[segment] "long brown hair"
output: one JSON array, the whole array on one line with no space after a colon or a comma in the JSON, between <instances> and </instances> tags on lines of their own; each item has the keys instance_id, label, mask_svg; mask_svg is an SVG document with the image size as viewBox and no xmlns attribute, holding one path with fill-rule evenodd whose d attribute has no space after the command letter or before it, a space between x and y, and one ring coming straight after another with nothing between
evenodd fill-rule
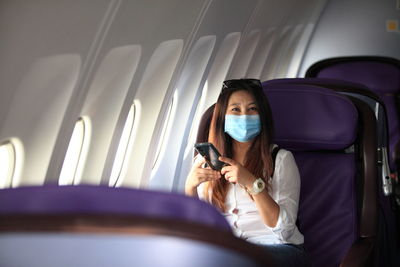
<instances>
[{"instance_id":1,"label":"long brown hair","mask_svg":"<svg viewBox=\"0 0 400 267\"><path fill-rule=\"evenodd\" d=\"M232 143L232 138L224 132L225 116L229 99L232 94L237 91L247 91L252 95L256 102L261 124L261 131L259 135L253 139L251 147L248 150L245 157L244 165L254 176L262 178L266 181L272 172L272 163L270 149L273 136L273 123L271 111L269 103L263 91L259 80L251 79L240 79L236 80L229 80L224 82L222 90L215 106L210 126L208 141L214 144L221 154L229 158L233 158ZM204 192L206 199L210 199L209 191L212 191L211 199L211 203L223 212L226 210L225 201L229 182L226 179L222 178L215 181L207 182L204 188Z\"/></svg>"}]
</instances>

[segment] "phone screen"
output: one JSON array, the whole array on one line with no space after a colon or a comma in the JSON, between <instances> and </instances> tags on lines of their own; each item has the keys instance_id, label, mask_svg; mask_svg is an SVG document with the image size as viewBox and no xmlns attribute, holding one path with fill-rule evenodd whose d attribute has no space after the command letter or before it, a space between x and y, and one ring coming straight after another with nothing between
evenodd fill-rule
<instances>
[{"instance_id":1,"label":"phone screen","mask_svg":"<svg viewBox=\"0 0 400 267\"><path fill-rule=\"evenodd\" d=\"M195 143L195 148L199 153L201 155L206 159L206 161L211 168L215 170L221 170L225 163L218 160L220 154L213 144L209 143L197 143L196 145Z\"/></svg>"}]
</instances>

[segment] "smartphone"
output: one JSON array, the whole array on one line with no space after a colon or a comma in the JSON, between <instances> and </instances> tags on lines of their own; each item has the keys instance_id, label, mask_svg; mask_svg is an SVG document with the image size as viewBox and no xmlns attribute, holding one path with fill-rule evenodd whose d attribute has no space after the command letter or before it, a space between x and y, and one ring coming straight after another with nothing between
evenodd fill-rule
<instances>
[{"instance_id":1,"label":"smartphone","mask_svg":"<svg viewBox=\"0 0 400 267\"><path fill-rule=\"evenodd\" d=\"M208 142L206 143L198 143L194 146L198 153L204 157L207 163L211 168L215 170L220 171L225 164L224 162L217 160L220 156L220 154L213 144Z\"/></svg>"}]
</instances>

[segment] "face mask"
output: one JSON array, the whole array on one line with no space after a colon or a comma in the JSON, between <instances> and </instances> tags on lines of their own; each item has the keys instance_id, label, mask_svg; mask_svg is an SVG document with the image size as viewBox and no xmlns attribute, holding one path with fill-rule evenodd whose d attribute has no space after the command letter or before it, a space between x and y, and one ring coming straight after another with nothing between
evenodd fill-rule
<instances>
[{"instance_id":1,"label":"face mask","mask_svg":"<svg viewBox=\"0 0 400 267\"><path fill-rule=\"evenodd\" d=\"M259 115L225 115L225 132L231 136L234 139L240 142L248 142L259 134L261 130L261 125Z\"/></svg>"}]
</instances>

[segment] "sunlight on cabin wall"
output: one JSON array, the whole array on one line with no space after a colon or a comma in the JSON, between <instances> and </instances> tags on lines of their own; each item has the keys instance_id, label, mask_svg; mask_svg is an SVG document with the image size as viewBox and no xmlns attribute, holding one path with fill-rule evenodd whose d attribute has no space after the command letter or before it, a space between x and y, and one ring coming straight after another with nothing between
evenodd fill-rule
<instances>
[{"instance_id":1,"label":"sunlight on cabin wall","mask_svg":"<svg viewBox=\"0 0 400 267\"><path fill-rule=\"evenodd\" d=\"M175 39L161 42L155 49L145 69L137 90L134 97L141 102L141 116L135 119L135 128L139 127L141 131L135 131L135 138L131 139L133 143L131 156L126 159L128 161L127 166L126 174L121 174L121 185L134 187L138 187L142 182L145 183L149 176L142 180L146 162L148 165L148 170L151 170L151 165L153 162L150 155L152 135L156 127L158 117L161 111L163 103L176 67L181 56L184 44L183 39Z\"/></svg>"},{"instance_id":2,"label":"sunlight on cabin wall","mask_svg":"<svg viewBox=\"0 0 400 267\"><path fill-rule=\"evenodd\" d=\"M83 167L85 162L90 141L91 132L90 121L87 117L81 117L75 125L74 129L68 148L61 172L59 180L59 185L66 185L79 184L81 178Z\"/></svg>"},{"instance_id":3,"label":"sunlight on cabin wall","mask_svg":"<svg viewBox=\"0 0 400 267\"><path fill-rule=\"evenodd\" d=\"M141 45L126 45L110 48L105 48L106 53L96 71L88 92L84 105L80 114L90 116L92 129L91 143L82 176L82 183L89 184L97 184L102 175L112 140L115 128L118 122L121 110L119 107L123 106L141 57L142 49ZM127 108L125 117L129 110L130 104ZM122 122L121 127L124 127Z\"/></svg>"},{"instance_id":4,"label":"sunlight on cabin wall","mask_svg":"<svg viewBox=\"0 0 400 267\"><path fill-rule=\"evenodd\" d=\"M109 186L120 186L122 183L128 169L129 158L131 157L134 142L138 129L139 123L138 123L141 117L142 109L142 104L139 99L135 99L129 111L121 137L118 147L111 173L109 182Z\"/></svg>"},{"instance_id":5,"label":"sunlight on cabin wall","mask_svg":"<svg viewBox=\"0 0 400 267\"><path fill-rule=\"evenodd\" d=\"M163 152L164 153L166 145L164 144L164 140L166 140L167 131L170 135L173 124L170 123L170 119L174 117L175 117L178 101L178 90L175 90L174 96L173 97L168 108L166 117L164 121L164 125L162 127L160 138L159 142L157 146L156 155L154 162L151 169L155 169L161 152Z\"/></svg>"},{"instance_id":6,"label":"sunlight on cabin wall","mask_svg":"<svg viewBox=\"0 0 400 267\"><path fill-rule=\"evenodd\" d=\"M1 145L0 146L0 188L7 188L11 186L12 178L15 166L14 162L15 152L13 147L11 143L8 142Z\"/></svg>"},{"instance_id":7,"label":"sunlight on cabin wall","mask_svg":"<svg viewBox=\"0 0 400 267\"><path fill-rule=\"evenodd\" d=\"M193 146L196 141L197 136L198 132L198 127L200 122L201 116L202 116L204 111L202 110L201 112L197 110L195 116L192 121L192 124L188 139L188 144L190 145L187 145L184 153L184 158L191 157L192 157L194 149ZM204 107L205 103L205 98L203 93L202 96L199 101L198 106L199 107ZM209 91L208 90L208 81L207 79L203 87L203 92Z\"/></svg>"},{"instance_id":8,"label":"sunlight on cabin wall","mask_svg":"<svg viewBox=\"0 0 400 267\"><path fill-rule=\"evenodd\" d=\"M143 180L143 184L147 184L148 188L159 190L169 190L173 186L174 180L170 178L175 176L176 170L180 169L180 163L179 159L182 151L178 147L186 147L188 130L189 132L188 123L192 122L193 112L195 111L200 94L202 80L211 57L216 41L216 35L207 35L199 38L191 50L181 74L177 82L173 98L173 106L170 116L163 115L159 120L165 122L165 117L168 117L168 126L164 135L160 132L159 136L163 136L163 140L168 140L168 142L163 142L161 146L160 152L157 156L156 163L151 171L150 175L144 173L143 177L151 177L148 181ZM148 171L148 168L143 169Z\"/></svg>"},{"instance_id":9,"label":"sunlight on cabin wall","mask_svg":"<svg viewBox=\"0 0 400 267\"><path fill-rule=\"evenodd\" d=\"M22 168L24 156L22 143L16 138L12 138L3 142L0 146L0 189L14 187L18 185L20 181L19 179Z\"/></svg>"},{"instance_id":10,"label":"sunlight on cabin wall","mask_svg":"<svg viewBox=\"0 0 400 267\"><path fill-rule=\"evenodd\" d=\"M133 104L130 109L125 124L124 129L122 132L121 139L119 142L117 153L114 162L110 177L109 186L116 186L118 180L121 176L122 171L126 169L126 159L128 153L129 155L132 146L133 132L133 128L135 120L135 104Z\"/></svg>"}]
</instances>

